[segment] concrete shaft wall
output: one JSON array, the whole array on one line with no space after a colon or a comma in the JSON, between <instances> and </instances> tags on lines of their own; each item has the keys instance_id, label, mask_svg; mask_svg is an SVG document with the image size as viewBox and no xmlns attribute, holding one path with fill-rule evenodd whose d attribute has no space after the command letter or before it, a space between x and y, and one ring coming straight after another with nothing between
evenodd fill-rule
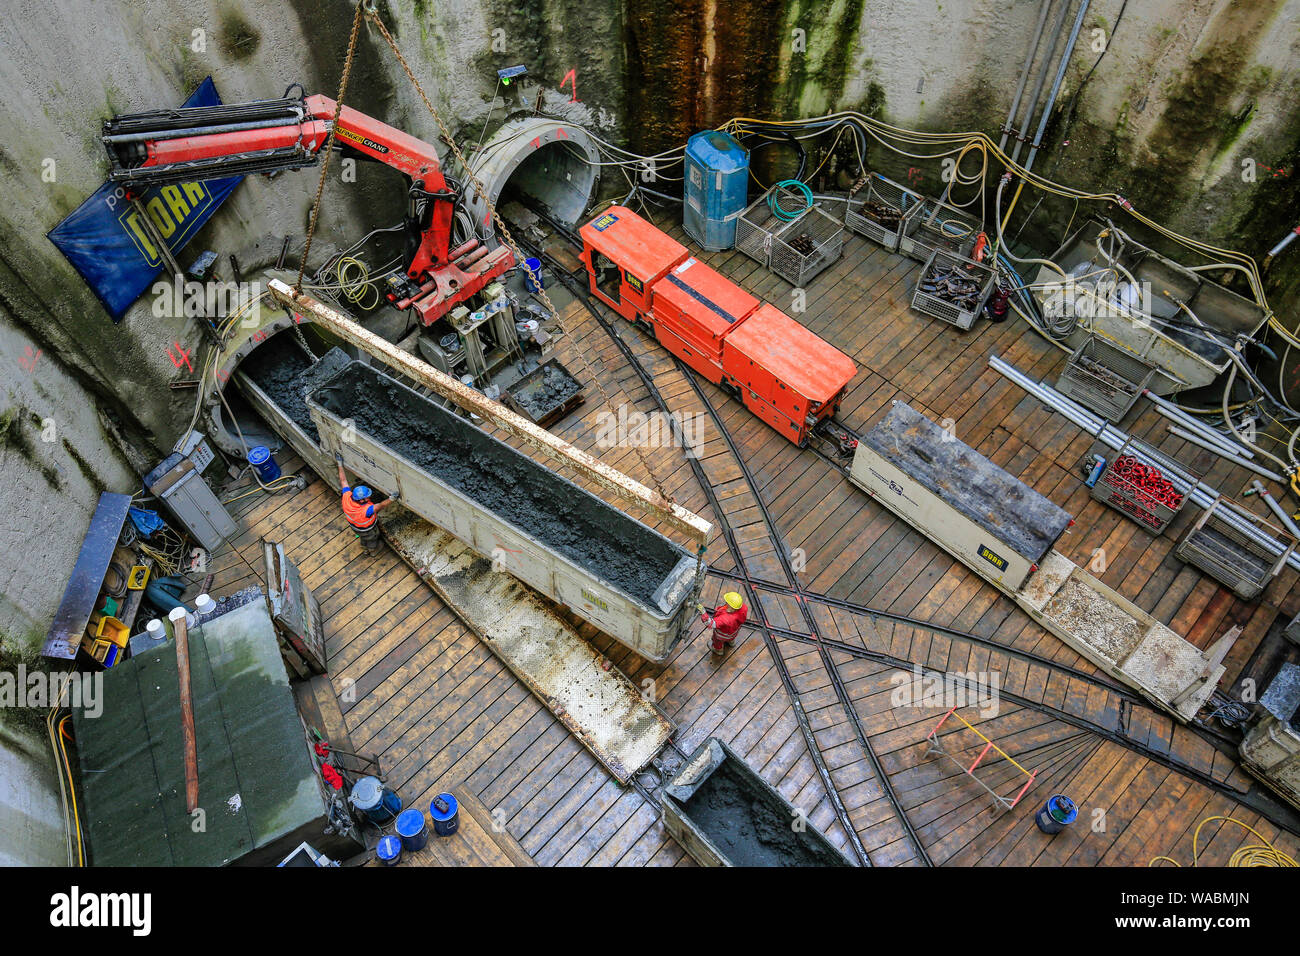
<instances>
[{"instance_id":1,"label":"concrete shaft wall","mask_svg":"<svg viewBox=\"0 0 1300 956\"><path fill-rule=\"evenodd\" d=\"M128 5L72 0L12 0L0 9L0 188L0 370L0 500L5 545L0 566L0 665L30 654L51 619L100 489L135 490L135 475L168 448L188 422L193 392L169 390L168 382L195 374L172 363L169 346L195 351L201 340L193 320L174 316L147 293L117 327L44 235L104 180L108 166L96 136L108 115L176 105L209 73L227 102L280 96L290 82L335 95L354 6L347 0L146 0ZM1040 8L1037 0L619 0L380 0L379 9L433 101L468 145L476 139L487 115L534 104L628 146L659 150L734 115L790 117L843 108L869 110L897 124L932 130L979 129L994 134L1004 119ZM1300 130L1297 43L1300 0L1095 0L1089 13L1036 169L1076 186L1116 188L1157 217L1260 255L1296 221ZM218 272L230 279L229 253L250 276L275 259L284 236L292 236L290 263L296 266L317 177L310 170L245 181L182 255L184 265L206 248L220 252ZM350 183L331 177L311 266L370 229L399 220L405 188L397 174L367 163ZM348 103L433 143L439 130L377 34L366 28L360 40ZM1275 307L1286 322L1300 269L1281 262L1271 275ZM868 163L901 174L917 162L872 148ZM527 64L530 76L506 89L496 86L496 68ZM1049 201L1043 242L1060 231ZM1253 184L1240 176L1244 159L1259 167Z\"/></svg>"}]
</instances>

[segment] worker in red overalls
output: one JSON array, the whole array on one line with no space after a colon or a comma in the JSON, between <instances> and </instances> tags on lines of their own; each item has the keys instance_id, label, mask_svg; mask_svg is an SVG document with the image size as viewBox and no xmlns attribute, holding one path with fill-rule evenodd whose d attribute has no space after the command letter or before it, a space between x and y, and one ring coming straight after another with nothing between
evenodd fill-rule
<instances>
[{"instance_id":1,"label":"worker in red overalls","mask_svg":"<svg viewBox=\"0 0 1300 956\"><path fill-rule=\"evenodd\" d=\"M747 619L747 608L741 595L736 592L729 592L723 595L724 603L711 611L697 605L702 613L701 618L711 632L711 650L713 655L721 655L734 640L740 628Z\"/></svg>"},{"instance_id":2,"label":"worker in red overalls","mask_svg":"<svg viewBox=\"0 0 1300 956\"><path fill-rule=\"evenodd\" d=\"M376 552L381 546L377 518L378 512L389 506L399 499L399 494L395 493L382 503L374 504L371 500L372 490L363 485L349 486L341 455L336 454L341 492L341 504L346 519L367 552Z\"/></svg>"}]
</instances>

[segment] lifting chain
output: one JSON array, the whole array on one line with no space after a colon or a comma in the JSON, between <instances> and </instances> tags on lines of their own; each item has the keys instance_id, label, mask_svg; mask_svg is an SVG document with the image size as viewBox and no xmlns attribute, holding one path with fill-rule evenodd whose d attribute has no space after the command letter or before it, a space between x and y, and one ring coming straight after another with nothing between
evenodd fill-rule
<instances>
[{"instance_id":1,"label":"lifting chain","mask_svg":"<svg viewBox=\"0 0 1300 956\"><path fill-rule=\"evenodd\" d=\"M438 126L443 139L447 144L464 171L476 195L489 211L501 237L515 256L516 262L523 264L525 257L452 136L450 131L426 94L418 80L376 11L368 0L363 0L358 6L359 16L362 9L380 32ZM616 412L612 401L599 377L592 367L582 346L575 343L574 351L582 363L590 380L594 382L605 406L612 412ZM671 504L675 500L667 493L639 444L633 443L633 448L660 498ZM539 288L536 293L560 329L561 337L570 337L562 318L544 289ZM356 35L356 27L354 23L353 42ZM351 47L348 52L350 66Z\"/></svg>"},{"instance_id":2,"label":"lifting chain","mask_svg":"<svg viewBox=\"0 0 1300 956\"><path fill-rule=\"evenodd\" d=\"M305 244L293 290L296 296L302 294L302 282L315 231L341 113L353 63L357 41L366 3L358 3L351 31L345 62L335 103L334 115L323 149L324 156L318 186L311 210ZM299 340L305 346L300 329L298 331Z\"/></svg>"}]
</instances>

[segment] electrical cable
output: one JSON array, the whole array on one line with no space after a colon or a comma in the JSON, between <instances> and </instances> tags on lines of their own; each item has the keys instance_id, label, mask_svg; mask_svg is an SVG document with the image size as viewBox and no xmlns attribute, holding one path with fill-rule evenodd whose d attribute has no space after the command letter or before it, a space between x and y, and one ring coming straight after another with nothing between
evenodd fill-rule
<instances>
[{"instance_id":1,"label":"electrical cable","mask_svg":"<svg viewBox=\"0 0 1300 956\"><path fill-rule=\"evenodd\" d=\"M71 715L65 715L58 723L58 750L62 760L63 772L67 774L68 788L68 794L70 798L73 812L74 829L77 839L77 866L84 867L85 861L84 844L78 806L73 779L64 739L64 726L71 719Z\"/></svg>"},{"instance_id":2,"label":"electrical cable","mask_svg":"<svg viewBox=\"0 0 1300 956\"><path fill-rule=\"evenodd\" d=\"M1216 815L1202 819L1194 832L1192 854L1192 867L1199 867L1199 839L1202 829L1211 822L1231 823L1241 827L1259 839L1263 843L1241 846L1231 854L1227 866L1232 867L1263 867L1292 868L1298 866L1294 859L1274 846L1269 840L1252 827L1232 817L1221 815ZM1152 867L1158 862L1167 862L1176 867L1182 867L1179 862L1167 856L1156 856L1148 863L1148 867Z\"/></svg>"},{"instance_id":3,"label":"electrical cable","mask_svg":"<svg viewBox=\"0 0 1300 956\"><path fill-rule=\"evenodd\" d=\"M51 707L47 714L46 719L47 736L52 749L60 788L60 795L64 818L65 849L69 868L76 864L73 854L72 841L72 819L69 804L65 777L59 765L59 748L56 738L55 719L58 711L58 707Z\"/></svg>"}]
</instances>

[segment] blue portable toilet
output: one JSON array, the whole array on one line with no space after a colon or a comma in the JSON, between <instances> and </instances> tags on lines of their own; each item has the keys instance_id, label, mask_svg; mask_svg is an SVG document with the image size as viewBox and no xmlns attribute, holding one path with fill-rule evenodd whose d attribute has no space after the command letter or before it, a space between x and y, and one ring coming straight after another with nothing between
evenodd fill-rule
<instances>
[{"instance_id":1,"label":"blue portable toilet","mask_svg":"<svg viewBox=\"0 0 1300 956\"><path fill-rule=\"evenodd\" d=\"M686 147L683 216L684 230L704 249L710 251L728 250L734 246L737 220L746 207L749 169L749 154L736 139L727 133L715 130L705 130L691 136Z\"/></svg>"}]
</instances>

